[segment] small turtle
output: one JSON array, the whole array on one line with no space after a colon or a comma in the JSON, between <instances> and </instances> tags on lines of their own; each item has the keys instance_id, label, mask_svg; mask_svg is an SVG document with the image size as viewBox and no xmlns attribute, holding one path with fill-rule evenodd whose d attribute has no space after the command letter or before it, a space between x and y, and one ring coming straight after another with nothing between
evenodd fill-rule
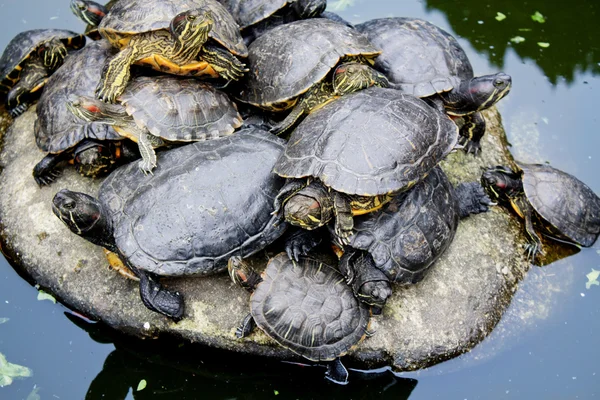
<instances>
[{"instance_id":1,"label":"small turtle","mask_svg":"<svg viewBox=\"0 0 600 400\"><path fill-rule=\"evenodd\" d=\"M348 372L339 359L360 342L368 333L370 314L369 308L363 303L358 301L344 281L344 277L334 268L313 258L301 257L298 261L290 260L285 253L281 253L270 260L261 276L238 257L234 257L229 260L228 270L233 281L252 293L250 300L250 312L236 332L238 338L248 336L256 325L280 345L311 361L328 361L326 378L336 383L346 384L348 380Z\"/></svg>"},{"instance_id":2,"label":"small turtle","mask_svg":"<svg viewBox=\"0 0 600 400\"><path fill-rule=\"evenodd\" d=\"M375 60L375 68L387 75L393 87L419 97L428 97L432 100L441 103L449 115L455 117L463 117L464 123L460 131L461 138L460 144L464 145L467 152L476 154L480 152L480 140L485 131L485 121L479 111L490 107L509 93L512 84L511 77L503 73L474 77L473 70L465 52L453 36L431 23L420 19L395 17L370 20L356 26L356 29L366 35L373 44L382 50L382 54Z\"/></svg>"},{"instance_id":3,"label":"small turtle","mask_svg":"<svg viewBox=\"0 0 600 400\"><path fill-rule=\"evenodd\" d=\"M113 55L113 48L104 41L97 41L90 44L78 52L70 55L59 69L49 79L36 108L37 118L34 130L37 144L40 150L48 153L34 168L33 177L40 186L49 184L60 174L55 168L61 161L72 161L83 176L96 177L109 172L120 162L139 158L136 150L132 151L123 141L128 142L109 125L83 122L68 110L65 104L71 95L93 95L104 64L107 58Z\"/></svg>"},{"instance_id":4,"label":"small turtle","mask_svg":"<svg viewBox=\"0 0 600 400\"><path fill-rule=\"evenodd\" d=\"M110 9L118 0L110 0L105 6L91 0L71 0L70 7L73 13L81 20L87 24L84 34L93 40L97 40L101 39L100 33L98 31L98 26L103 18L104 18Z\"/></svg>"},{"instance_id":5,"label":"small turtle","mask_svg":"<svg viewBox=\"0 0 600 400\"><path fill-rule=\"evenodd\" d=\"M215 0L181 0L161 1L119 0L102 20L99 26L99 33L121 51L108 61L96 91L98 98L104 101L113 103L125 89L130 77L130 64L137 64L147 66L159 71L179 75L193 76L206 74L212 77L221 77L228 81L240 79L246 70L244 64L235 57L247 57L247 49L240 34L238 25L224 7Z\"/></svg>"},{"instance_id":6,"label":"small turtle","mask_svg":"<svg viewBox=\"0 0 600 400\"><path fill-rule=\"evenodd\" d=\"M311 230L324 225L335 218L334 229L343 242L353 230L353 216L374 211L390 200L394 194L407 191L422 179L456 147L458 137L456 125L442 113L419 98L392 89L370 88L343 97L310 114L293 132L286 148L273 169L280 177L291 178L277 197L276 211L284 213L286 219L290 224Z\"/></svg>"},{"instance_id":7,"label":"small turtle","mask_svg":"<svg viewBox=\"0 0 600 400\"><path fill-rule=\"evenodd\" d=\"M539 254L543 254L541 241L535 230L555 240L585 247L593 246L600 232L600 198L585 184L573 176L548 165L517 163L520 170L516 172L505 166L498 166L487 169L482 176L482 183L492 199L510 205L520 217L525 219L525 230L528 241L526 252L529 258L533 259Z\"/></svg>"},{"instance_id":8,"label":"small turtle","mask_svg":"<svg viewBox=\"0 0 600 400\"><path fill-rule=\"evenodd\" d=\"M273 29L263 35L250 45L248 60L250 70L238 98L242 101L272 112L278 112L293 108L286 118L271 129L273 133L279 134L290 128L302 115L318 108L342 95L372 86L388 87L388 82L384 75L371 68L374 59L380 52L363 35L348 27L324 18L318 18L293 22Z\"/></svg>"},{"instance_id":9,"label":"small turtle","mask_svg":"<svg viewBox=\"0 0 600 400\"><path fill-rule=\"evenodd\" d=\"M0 97L5 97L7 108L14 118L26 111L29 105L40 93L49 77L62 63L67 54L67 50L78 49L85 45L85 37L72 31L56 29L36 29L19 33L9 42L0 58Z\"/></svg>"},{"instance_id":10,"label":"small turtle","mask_svg":"<svg viewBox=\"0 0 600 400\"><path fill-rule=\"evenodd\" d=\"M321 15L325 9L327 4L326 0L222 0L221 3L227 8L239 25L246 43L250 43L267 31L275 27L301 19L313 18Z\"/></svg>"},{"instance_id":11,"label":"small turtle","mask_svg":"<svg viewBox=\"0 0 600 400\"><path fill-rule=\"evenodd\" d=\"M354 231L349 239L349 246L337 245L345 250L340 262L340 270L345 276L359 299L373 306L373 313L378 314L392 292L390 282L405 284L414 284L422 280L431 267L447 249L453 240L458 226L459 219L469 215L487 211L492 203L479 182L460 183L455 189L440 167L435 167L426 178L403 196L397 196L377 212L355 218Z\"/></svg>"},{"instance_id":12,"label":"small turtle","mask_svg":"<svg viewBox=\"0 0 600 400\"><path fill-rule=\"evenodd\" d=\"M157 276L181 276L214 274L226 269L228 259L232 256L246 257L264 248L283 234L287 226L279 217L272 215L274 199L284 182L270 171L283 148L284 141L262 130L250 127L234 135L211 141L197 142L158 153L159 164L153 175L144 175L134 162L118 168L103 182L97 199L86 194L63 189L53 198L53 211L72 232L117 254L124 264L140 278L140 295L146 307L176 320L182 318L183 302L181 294L164 289L158 281Z\"/></svg>"},{"instance_id":13,"label":"small turtle","mask_svg":"<svg viewBox=\"0 0 600 400\"><path fill-rule=\"evenodd\" d=\"M137 142L142 159L139 164L141 170L149 174L156 166L156 155L153 149L169 143L181 143L211 139L232 134L243 123L235 105L226 94L216 89L208 83L191 78L183 79L171 76L158 76L156 77L138 77L131 82L119 99L122 104L108 104L88 96L72 96L66 104L70 111L83 121L100 123L110 125L121 135Z\"/></svg>"}]
</instances>

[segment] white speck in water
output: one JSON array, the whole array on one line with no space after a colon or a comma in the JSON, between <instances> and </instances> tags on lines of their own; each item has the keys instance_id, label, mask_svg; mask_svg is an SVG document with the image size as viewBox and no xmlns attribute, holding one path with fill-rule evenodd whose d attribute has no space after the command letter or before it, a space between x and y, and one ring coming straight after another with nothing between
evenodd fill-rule
<instances>
[{"instance_id":1,"label":"white speck in water","mask_svg":"<svg viewBox=\"0 0 600 400\"><path fill-rule=\"evenodd\" d=\"M576 380L578 378L576 377L572 377L573 380Z\"/></svg>"},{"instance_id":2,"label":"white speck in water","mask_svg":"<svg viewBox=\"0 0 600 400\"><path fill-rule=\"evenodd\" d=\"M509 394L510 391L508 390L507 389L505 393L508 394Z\"/></svg>"},{"instance_id":3,"label":"white speck in water","mask_svg":"<svg viewBox=\"0 0 600 400\"><path fill-rule=\"evenodd\" d=\"M59 18L58 16L54 16L49 18L51 19L49 20L55 20Z\"/></svg>"},{"instance_id":4,"label":"white speck in water","mask_svg":"<svg viewBox=\"0 0 600 400\"><path fill-rule=\"evenodd\" d=\"M22 23L25 24L27 24L27 21L24 19L22 19Z\"/></svg>"},{"instance_id":5,"label":"white speck in water","mask_svg":"<svg viewBox=\"0 0 600 400\"><path fill-rule=\"evenodd\" d=\"M9 304L9 301L7 300L4 302L7 304Z\"/></svg>"},{"instance_id":6,"label":"white speck in water","mask_svg":"<svg viewBox=\"0 0 600 400\"><path fill-rule=\"evenodd\" d=\"M480 20L476 22L481 25L484 24L484 21Z\"/></svg>"},{"instance_id":7,"label":"white speck in water","mask_svg":"<svg viewBox=\"0 0 600 400\"><path fill-rule=\"evenodd\" d=\"M585 297L585 294L584 293L580 293L581 297Z\"/></svg>"},{"instance_id":8,"label":"white speck in water","mask_svg":"<svg viewBox=\"0 0 600 400\"><path fill-rule=\"evenodd\" d=\"M494 46L492 45L489 46L490 49L494 49Z\"/></svg>"},{"instance_id":9,"label":"white speck in water","mask_svg":"<svg viewBox=\"0 0 600 400\"><path fill-rule=\"evenodd\" d=\"M143 326L144 328L144 329L148 330L150 329L150 325L149 322L145 322Z\"/></svg>"}]
</instances>

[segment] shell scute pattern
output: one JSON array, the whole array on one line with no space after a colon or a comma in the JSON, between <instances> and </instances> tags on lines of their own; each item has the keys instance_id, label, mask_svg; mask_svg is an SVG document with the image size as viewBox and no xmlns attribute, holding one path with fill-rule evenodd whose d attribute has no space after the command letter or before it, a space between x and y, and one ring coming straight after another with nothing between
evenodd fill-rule
<instances>
[{"instance_id":1,"label":"shell scute pattern","mask_svg":"<svg viewBox=\"0 0 600 400\"><path fill-rule=\"evenodd\" d=\"M390 89L370 88L337 100L312 113L295 129L284 152L273 170L284 177L301 178L311 176L318 178L329 187L344 193L370 196L406 190L420 180L455 147L458 135L456 125L445 116L420 99Z\"/></svg>"}]
</instances>

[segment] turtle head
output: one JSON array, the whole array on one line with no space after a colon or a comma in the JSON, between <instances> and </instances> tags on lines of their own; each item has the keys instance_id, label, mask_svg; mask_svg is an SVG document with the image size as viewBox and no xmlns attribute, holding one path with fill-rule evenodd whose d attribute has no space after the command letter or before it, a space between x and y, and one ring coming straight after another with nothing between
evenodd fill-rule
<instances>
[{"instance_id":1,"label":"turtle head","mask_svg":"<svg viewBox=\"0 0 600 400\"><path fill-rule=\"evenodd\" d=\"M250 292L254 291L256 287L262 280L261 276L252 269L247 261L244 261L240 256L234 256L229 259L228 264L228 272L233 282Z\"/></svg>"},{"instance_id":2,"label":"turtle head","mask_svg":"<svg viewBox=\"0 0 600 400\"><path fill-rule=\"evenodd\" d=\"M326 187L318 182L312 181L309 185L294 193L285 200L283 207L285 220L292 225L308 230L312 230L325 225L333 218L333 204L332 199Z\"/></svg>"},{"instance_id":3,"label":"turtle head","mask_svg":"<svg viewBox=\"0 0 600 400\"><path fill-rule=\"evenodd\" d=\"M38 50L38 55L41 59L45 67L49 69L54 70L58 68L63 62L67 54L67 50L64 44L60 40L56 38L52 38L39 46Z\"/></svg>"},{"instance_id":4,"label":"turtle head","mask_svg":"<svg viewBox=\"0 0 600 400\"><path fill-rule=\"evenodd\" d=\"M119 150L115 151L112 146L102 143L92 141L88 141L78 146L74 153L74 161L75 167L79 174L85 177L94 178L105 175L110 172L117 161L119 157Z\"/></svg>"},{"instance_id":5,"label":"turtle head","mask_svg":"<svg viewBox=\"0 0 600 400\"><path fill-rule=\"evenodd\" d=\"M512 86L512 80L510 76L504 73L495 74L482 76L463 81L453 90L443 95L449 97L445 103L447 112L452 115L465 115L469 113L486 109L492 106L508 94Z\"/></svg>"},{"instance_id":6,"label":"turtle head","mask_svg":"<svg viewBox=\"0 0 600 400\"><path fill-rule=\"evenodd\" d=\"M492 201L497 201L508 200L519 196L523 191L523 186L520 174L516 173L506 166L497 166L486 169L483 173L481 179L482 186L484 187Z\"/></svg>"},{"instance_id":7,"label":"turtle head","mask_svg":"<svg viewBox=\"0 0 600 400\"><path fill-rule=\"evenodd\" d=\"M292 3L295 12L301 19L314 18L319 16L325 11L327 4L327 0L297 0Z\"/></svg>"},{"instance_id":8,"label":"turtle head","mask_svg":"<svg viewBox=\"0 0 600 400\"><path fill-rule=\"evenodd\" d=\"M203 44L208 40L208 36L215 22L215 17L211 11L203 8L199 8L183 12L175 16L170 23L170 29L171 33L178 43L178 50L175 52L179 53L188 49L200 49Z\"/></svg>"},{"instance_id":9,"label":"turtle head","mask_svg":"<svg viewBox=\"0 0 600 400\"><path fill-rule=\"evenodd\" d=\"M78 118L88 123L95 122L101 122L110 125L118 125L118 123L124 119L128 119L128 116L123 106L116 104L111 104L105 103L95 98L86 96L80 96L72 94L68 98L66 102L67 109Z\"/></svg>"},{"instance_id":10,"label":"turtle head","mask_svg":"<svg viewBox=\"0 0 600 400\"><path fill-rule=\"evenodd\" d=\"M389 87L390 85L388 80L384 75L367 65L354 62L340 64L335 70L333 74L333 83L334 93L337 95L344 95L374 86L383 87Z\"/></svg>"},{"instance_id":11,"label":"turtle head","mask_svg":"<svg viewBox=\"0 0 600 400\"><path fill-rule=\"evenodd\" d=\"M66 189L62 189L53 197L52 209L55 215L74 233L81 236L95 244L114 250L112 230L108 219L101 203L96 199L86 194L79 192L74 192Z\"/></svg>"},{"instance_id":12,"label":"turtle head","mask_svg":"<svg viewBox=\"0 0 600 400\"><path fill-rule=\"evenodd\" d=\"M86 23L93 26L98 26L108 11L105 6L90 0L71 0L70 7L73 13L80 19Z\"/></svg>"}]
</instances>

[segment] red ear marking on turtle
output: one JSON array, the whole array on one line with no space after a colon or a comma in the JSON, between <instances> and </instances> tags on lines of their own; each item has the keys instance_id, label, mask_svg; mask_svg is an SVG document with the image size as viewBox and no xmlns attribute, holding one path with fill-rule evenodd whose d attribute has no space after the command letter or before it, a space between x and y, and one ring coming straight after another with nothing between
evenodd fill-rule
<instances>
[{"instance_id":1,"label":"red ear marking on turtle","mask_svg":"<svg viewBox=\"0 0 600 400\"><path fill-rule=\"evenodd\" d=\"M88 105L83 105L82 107L89 111L93 113L99 113L100 111L100 109L96 106L92 104Z\"/></svg>"}]
</instances>

